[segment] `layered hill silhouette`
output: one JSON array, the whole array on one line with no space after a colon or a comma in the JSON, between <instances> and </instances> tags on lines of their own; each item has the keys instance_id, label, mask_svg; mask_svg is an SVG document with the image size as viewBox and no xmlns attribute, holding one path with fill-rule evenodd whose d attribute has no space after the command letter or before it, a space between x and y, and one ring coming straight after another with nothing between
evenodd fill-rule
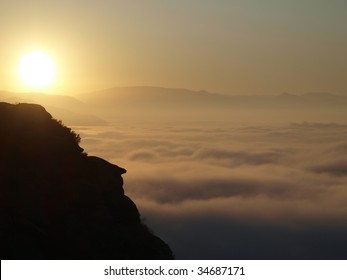
<instances>
[{"instance_id":1,"label":"layered hill silhouette","mask_svg":"<svg viewBox=\"0 0 347 280\"><path fill-rule=\"evenodd\" d=\"M325 92L312 92L299 95L295 94L284 93L277 95L231 95L215 93L211 93L203 90L197 91L175 88L168 88L144 86L136 87L117 87L78 95L78 98L90 104L117 107L121 107L126 104L130 108L139 106L151 108L157 108L161 106L176 108L198 108L213 107L217 109L250 108L262 108L267 109L271 108L288 107L293 108L304 107L317 108L330 106L341 107L347 106L347 96L333 94Z\"/></svg>"},{"instance_id":2,"label":"layered hill silhouette","mask_svg":"<svg viewBox=\"0 0 347 280\"><path fill-rule=\"evenodd\" d=\"M217 121L221 120L240 121L280 121L291 122L310 121L341 122L347 117L347 95L338 95L322 92L316 92L297 95L286 93L275 95L232 95L212 93L203 90L195 91L184 89L149 87L139 87L116 87L104 90L78 95L78 98L88 104L92 104L96 114L106 119L112 119L116 121L122 118L137 120L144 120L154 121L158 119L173 121L181 120L198 121Z\"/></svg>"},{"instance_id":3,"label":"layered hill silhouette","mask_svg":"<svg viewBox=\"0 0 347 280\"><path fill-rule=\"evenodd\" d=\"M35 103L44 106L55 118L62 119L67 125L103 125L121 120L149 120L164 119L175 120L179 119L186 120L218 120L222 119L231 120L264 120L269 121L274 119L292 122L303 121L326 121L333 122L342 120L346 118L347 96L321 92L306 93L301 95L285 93L277 95L230 95L183 89L142 86L136 87L118 87L76 95L75 97L60 95L51 95L40 93L15 93L0 91L0 99L7 102Z\"/></svg>"},{"instance_id":4,"label":"layered hill silhouette","mask_svg":"<svg viewBox=\"0 0 347 280\"><path fill-rule=\"evenodd\" d=\"M54 118L40 105L0 103L0 144L1 148L0 161L0 259L173 259L173 253L167 244L154 234L141 222L140 215L135 204L124 192L122 175L126 170L97 157L87 155L79 145L79 136Z\"/></svg>"}]
</instances>

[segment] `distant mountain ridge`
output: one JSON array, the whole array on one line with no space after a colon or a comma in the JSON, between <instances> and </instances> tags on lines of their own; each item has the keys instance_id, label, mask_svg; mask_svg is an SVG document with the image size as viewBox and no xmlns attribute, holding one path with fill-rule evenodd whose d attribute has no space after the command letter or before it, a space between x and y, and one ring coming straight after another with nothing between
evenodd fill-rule
<instances>
[{"instance_id":1,"label":"distant mountain ridge","mask_svg":"<svg viewBox=\"0 0 347 280\"><path fill-rule=\"evenodd\" d=\"M140 87L117 87L85 94L79 96L80 100L85 100L89 103L106 105L110 104L114 105L124 103L132 104L136 105L141 104L147 106L151 104L159 105L160 104L168 104L172 105L179 104L181 105L185 103L189 104L194 103L198 105L208 101L218 102L228 97L225 95L214 93L210 93L206 91L195 91L184 89L143 86L145 87L138 86Z\"/></svg>"},{"instance_id":2,"label":"distant mountain ridge","mask_svg":"<svg viewBox=\"0 0 347 280\"><path fill-rule=\"evenodd\" d=\"M120 117L131 118L140 118L153 116L152 118L181 116L183 118L194 116L209 118L223 114L226 118L229 113L238 114L251 116L254 111L261 117L271 112L282 114L281 110L288 115L297 112L304 116L308 114L312 115L311 119L323 113L327 116L342 114L347 110L347 96L339 95L323 92L315 92L298 95L286 93L275 95L231 95L212 93L203 90L197 91L185 89L142 86L134 87L117 87L76 95L76 97L57 95L47 95L38 93L14 95L7 92L5 101L14 102L32 102L40 104L46 107L58 118L71 125L87 124L94 125L106 124L105 120L116 119ZM4 100L4 93L0 93L0 97Z\"/></svg>"},{"instance_id":3,"label":"distant mountain ridge","mask_svg":"<svg viewBox=\"0 0 347 280\"><path fill-rule=\"evenodd\" d=\"M167 102L180 100L182 102L197 101L201 99L204 101L215 101L218 105L218 101L223 102L235 103L242 102L261 101L262 104L270 101L275 102L282 99L284 97L291 97L298 100L304 101L313 99L323 101L329 99L339 100L339 101L343 100L347 101L347 96L333 94L325 92L313 92L305 93L300 95L296 94L284 93L276 95L232 95L215 93L211 93L204 90L197 91L185 89L177 88L151 87L152 86L139 86L135 87L116 87L78 95L78 98L87 102L95 102L103 104L112 101L116 102L117 101L121 102L125 99L133 101L140 100L142 101L160 99L165 99Z\"/></svg>"},{"instance_id":4,"label":"distant mountain ridge","mask_svg":"<svg viewBox=\"0 0 347 280\"><path fill-rule=\"evenodd\" d=\"M154 87L117 87L108 89L79 95L78 98L89 104L94 104L96 109L102 110L104 114L108 113L108 117L116 116L118 117L123 116L127 118L148 119L172 119L179 118L183 120L195 119L196 120L219 120L223 119L236 120L251 120L251 119L268 121L276 119L279 120L297 121L301 118L305 121L341 121L347 112L347 96L341 96L328 93L310 93L298 95L288 93L275 95L230 95L183 89L178 89Z\"/></svg>"}]
</instances>

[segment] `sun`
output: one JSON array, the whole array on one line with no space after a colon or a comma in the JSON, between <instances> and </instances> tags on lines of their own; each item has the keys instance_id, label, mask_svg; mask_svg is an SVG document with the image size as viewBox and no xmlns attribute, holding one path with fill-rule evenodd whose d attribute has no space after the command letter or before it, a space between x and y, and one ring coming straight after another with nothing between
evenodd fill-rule
<instances>
[{"instance_id":1,"label":"sun","mask_svg":"<svg viewBox=\"0 0 347 280\"><path fill-rule=\"evenodd\" d=\"M56 68L53 60L50 55L42 51L33 51L26 54L21 58L19 68L19 72L22 82L29 88L37 90L41 90L46 88L52 85L55 79L56 75Z\"/></svg>"}]
</instances>

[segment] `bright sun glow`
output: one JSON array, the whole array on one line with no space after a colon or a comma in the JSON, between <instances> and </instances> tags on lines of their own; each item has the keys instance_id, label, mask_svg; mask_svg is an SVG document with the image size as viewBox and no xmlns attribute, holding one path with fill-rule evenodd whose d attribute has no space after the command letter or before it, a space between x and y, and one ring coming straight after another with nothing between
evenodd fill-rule
<instances>
[{"instance_id":1,"label":"bright sun glow","mask_svg":"<svg viewBox=\"0 0 347 280\"><path fill-rule=\"evenodd\" d=\"M51 85L54 81L56 74L56 69L54 63L52 59L49 55L44 52L40 51L33 51L23 56L20 62L20 66L19 70L21 78L25 85L33 89L42 89L46 88Z\"/></svg>"}]
</instances>

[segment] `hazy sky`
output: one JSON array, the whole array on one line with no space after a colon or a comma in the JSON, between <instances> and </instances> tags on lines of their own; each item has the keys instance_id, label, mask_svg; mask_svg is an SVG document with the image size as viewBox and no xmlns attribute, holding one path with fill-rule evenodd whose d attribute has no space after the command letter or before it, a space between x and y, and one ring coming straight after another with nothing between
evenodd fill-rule
<instances>
[{"instance_id":1,"label":"hazy sky","mask_svg":"<svg viewBox=\"0 0 347 280\"><path fill-rule=\"evenodd\" d=\"M20 87L16 71L19 59L26 52L34 48L40 48L50 53L56 61L58 69L57 83L51 92L69 94L74 92L89 91L115 86L147 85L185 88L235 94L277 94L285 91L296 93L315 91L326 91L347 95L347 0L226 0L124 1L120 0L74 1L13 0L0 2L0 36L1 40L0 55L0 90L26 90Z\"/></svg>"}]
</instances>

